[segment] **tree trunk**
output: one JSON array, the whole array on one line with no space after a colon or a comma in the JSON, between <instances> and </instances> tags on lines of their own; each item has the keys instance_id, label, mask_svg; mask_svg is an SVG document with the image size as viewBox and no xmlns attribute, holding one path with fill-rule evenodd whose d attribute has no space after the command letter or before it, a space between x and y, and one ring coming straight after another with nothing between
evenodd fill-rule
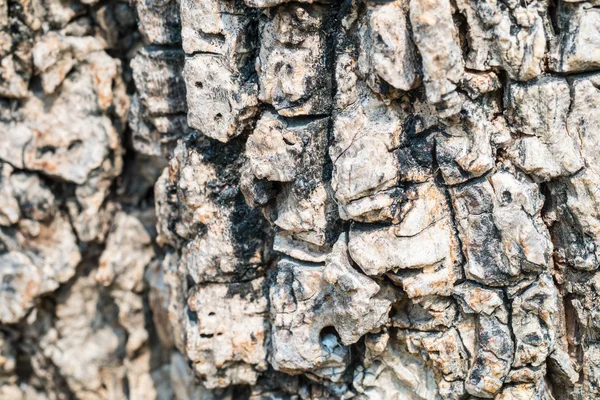
<instances>
[{"instance_id":1,"label":"tree trunk","mask_svg":"<svg viewBox=\"0 0 600 400\"><path fill-rule=\"evenodd\" d=\"M599 11L597 1L369 0L0 0L0 399L498 399L597 399L600 395L600 91Z\"/></svg>"}]
</instances>

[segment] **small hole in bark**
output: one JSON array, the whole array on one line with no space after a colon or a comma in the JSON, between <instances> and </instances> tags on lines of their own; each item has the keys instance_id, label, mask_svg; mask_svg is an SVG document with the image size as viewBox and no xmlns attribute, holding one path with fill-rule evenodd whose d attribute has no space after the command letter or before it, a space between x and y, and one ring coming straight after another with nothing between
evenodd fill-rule
<instances>
[{"instance_id":1,"label":"small hole in bark","mask_svg":"<svg viewBox=\"0 0 600 400\"><path fill-rule=\"evenodd\" d=\"M504 203L508 203L512 202L512 196L510 192L508 191L503 191L501 197L502 195L502 200Z\"/></svg>"},{"instance_id":2,"label":"small hole in bark","mask_svg":"<svg viewBox=\"0 0 600 400\"><path fill-rule=\"evenodd\" d=\"M289 146L293 146L294 144L294 142L284 136L283 138L282 138L285 144Z\"/></svg>"},{"instance_id":3,"label":"small hole in bark","mask_svg":"<svg viewBox=\"0 0 600 400\"><path fill-rule=\"evenodd\" d=\"M76 140L72 142L71 142L68 147L68 151L73 151L80 147L82 145L82 141L80 140Z\"/></svg>"},{"instance_id":4,"label":"small hole in bark","mask_svg":"<svg viewBox=\"0 0 600 400\"><path fill-rule=\"evenodd\" d=\"M209 312L208 316L215 316L215 313L213 312Z\"/></svg>"},{"instance_id":5,"label":"small hole in bark","mask_svg":"<svg viewBox=\"0 0 600 400\"><path fill-rule=\"evenodd\" d=\"M192 276L188 274L186 276L186 283L188 288L195 287L195 282Z\"/></svg>"},{"instance_id":6,"label":"small hole in bark","mask_svg":"<svg viewBox=\"0 0 600 400\"><path fill-rule=\"evenodd\" d=\"M57 149L55 146L47 145L48 146L44 146L38 149L37 152L38 157L41 157L45 155L46 154L55 154Z\"/></svg>"},{"instance_id":7,"label":"small hole in bark","mask_svg":"<svg viewBox=\"0 0 600 400\"><path fill-rule=\"evenodd\" d=\"M328 326L324 328L323 328L320 333L320 338L322 342L324 338L329 335L333 335L339 340L340 337L338 333L334 327L332 326Z\"/></svg>"},{"instance_id":8,"label":"small hole in bark","mask_svg":"<svg viewBox=\"0 0 600 400\"><path fill-rule=\"evenodd\" d=\"M344 353L343 349L343 345L340 336L336 330L333 326L329 326L322 329L320 333L320 343L323 349L324 350L329 353L334 353L340 355Z\"/></svg>"},{"instance_id":9,"label":"small hole in bark","mask_svg":"<svg viewBox=\"0 0 600 400\"><path fill-rule=\"evenodd\" d=\"M187 310L188 319L193 323L197 323L198 321L197 314L194 312L188 309Z\"/></svg>"},{"instance_id":10,"label":"small hole in bark","mask_svg":"<svg viewBox=\"0 0 600 400\"><path fill-rule=\"evenodd\" d=\"M217 113L214 118L214 119L216 122L220 122L222 119L222 115L221 113Z\"/></svg>"},{"instance_id":11,"label":"small hole in bark","mask_svg":"<svg viewBox=\"0 0 600 400\"><path fill-rule=\"evenodd\" d=\"M198 81L196 81L195 84L196 87L200 89L204 88L203 87L203 86L202 82Z\"/></svg>"},{"instance_id":12,"label":"small hole in bark","mask_svg":"<svg viewBox=\"0 0 600 400\"><path fill-rule=\"evenodd\" d=\"M203 338L213 338L214 336L214 334L200 334L200 337Z\"/></svg>"}]
</instances>

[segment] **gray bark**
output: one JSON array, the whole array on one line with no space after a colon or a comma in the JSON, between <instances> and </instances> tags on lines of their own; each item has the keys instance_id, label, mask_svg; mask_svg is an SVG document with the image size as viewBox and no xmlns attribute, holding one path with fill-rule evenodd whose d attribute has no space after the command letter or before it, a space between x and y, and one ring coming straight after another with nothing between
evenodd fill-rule
<instances>
[{"instance_id":1,"label":"gray bark","mask_svg":"<svg viewBox=\"0 0 600 400\"><path fill-rule=\"evenodd\" d=\"M600 309L598 304L600 255L600 17L596 1L343 0L0 0L0 399L6 399L517 399L594 399L600 397Z\"/></svg>"}]
</instances>

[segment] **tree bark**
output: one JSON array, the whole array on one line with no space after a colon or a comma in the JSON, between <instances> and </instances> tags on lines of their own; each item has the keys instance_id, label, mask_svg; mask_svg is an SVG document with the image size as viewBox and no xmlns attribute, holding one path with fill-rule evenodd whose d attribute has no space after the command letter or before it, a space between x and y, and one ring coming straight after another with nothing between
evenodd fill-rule
<instances>
[{"instance_id":1,"label":"tree bark","mask_svg":"<svg viewBox=\"0 0 600 400\"><path fill-rule=\"evenodd\" d=\"M345 0L0 0L0 398L14 399L570 399L600 398L600 154L600 54L597 1Z\"/></svg>"}]
</instances>

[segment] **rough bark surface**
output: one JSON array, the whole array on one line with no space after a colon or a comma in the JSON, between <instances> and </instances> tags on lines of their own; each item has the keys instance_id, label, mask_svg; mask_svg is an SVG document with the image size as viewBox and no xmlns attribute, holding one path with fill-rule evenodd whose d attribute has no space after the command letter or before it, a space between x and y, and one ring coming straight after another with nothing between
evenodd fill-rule
<instances>
[{"instance_id":1,"label":"rough bark surface","mask_svg":"<svg viewBox=\"0 0 600 400\"><path fill-rule=\"evenodd\" d=\"M597 0L0 0L0 400L226 399L573 400L600 398L600 10Z\"/></svg>"}]
</instances>

